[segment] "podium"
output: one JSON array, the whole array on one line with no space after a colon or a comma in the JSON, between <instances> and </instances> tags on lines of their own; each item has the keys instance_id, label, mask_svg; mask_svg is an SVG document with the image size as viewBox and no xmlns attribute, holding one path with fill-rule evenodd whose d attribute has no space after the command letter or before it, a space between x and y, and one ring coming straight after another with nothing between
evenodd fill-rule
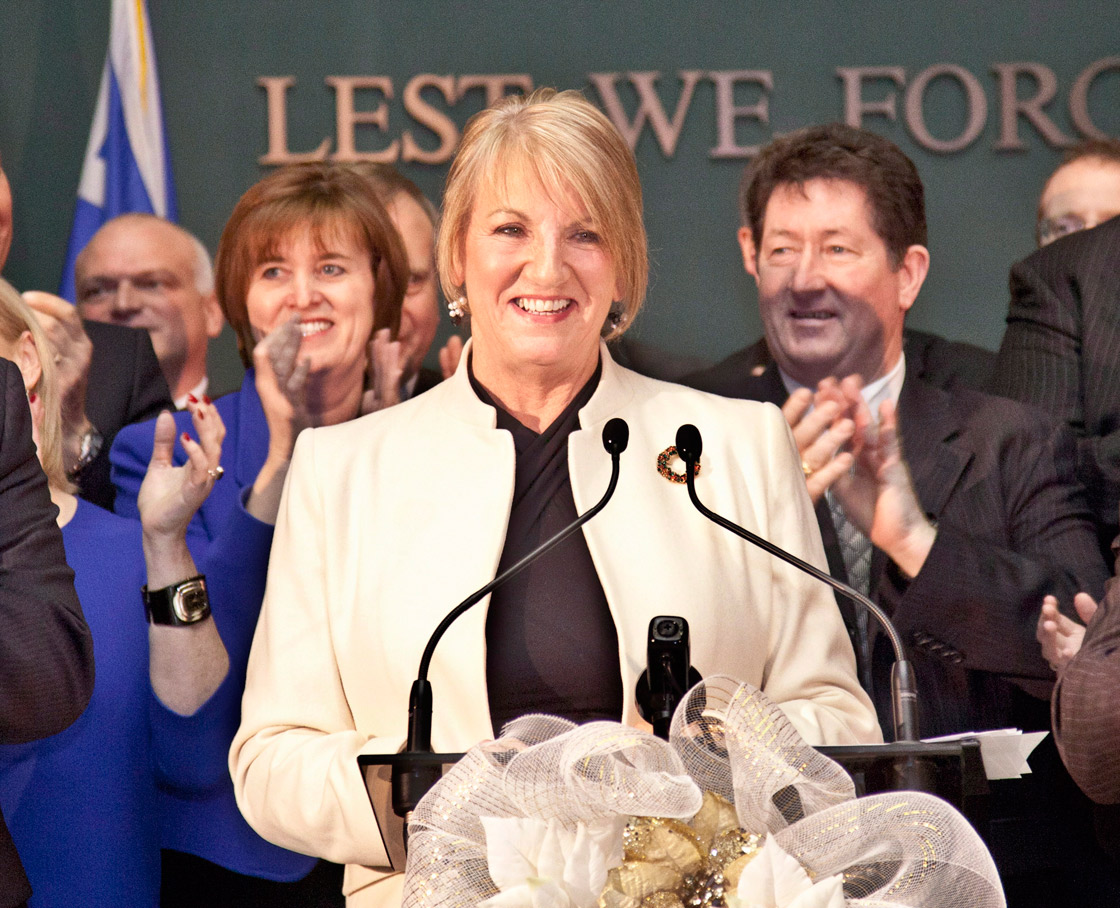
<instances>
[{"instance_id":1,"label":"podium","mask_svg":"<svg viewBox=\"0 0 1120 908\"><path fill-rule=\"evenodd\" d=\"M816 750L841 765L853 779L857 796L895 790L917 790L940 797L962 813L986 842L988 837L990 791L981 756L979 739L970 738L959 741L930 743L911 742L876 745L819 746ZM395 814L392 807L391 771L394 766L405 771L424 767L453 765L462 757L461 753L396 753L361 755L357 758L393 869L404 870L406 856L404 820Z\"/></svg>"},{"instance_id":2,"label":"podium","mask_svg":"<svg viewBox=\"0 0 1120 908\"><path fill-rule=\"evenodd\" d=\"M929 743L909 742L874 745L818 746L816 750L841 765L854 781L857 796L895 790L918 790L937 796L951 804L966 817L983 839L987 842L990 813L990 789L982 761L980 740L973 738L958 741Z\"/></svg>"}]
</instances>

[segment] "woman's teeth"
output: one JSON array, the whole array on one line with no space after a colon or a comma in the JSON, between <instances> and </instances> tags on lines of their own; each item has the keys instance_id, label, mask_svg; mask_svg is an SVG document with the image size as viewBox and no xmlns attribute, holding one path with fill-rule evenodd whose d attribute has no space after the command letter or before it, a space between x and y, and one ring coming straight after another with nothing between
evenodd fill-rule
<instances>
[{"instance_id":1,"label":"woman's teeth","mask_svg":"<svg viewBox=\"0 0 1120 908\"><path fill-rule=\"evenodd\" d=\"M299 328L301 336L305 338L327 330L331 327L331 322L323 320L301 322Z\"/></svg>"},{"instance_id":2,"label":"woman's teeth","mask_svg":"<svg viewBox=\"0 0 1120 908\"><path fill-rule=\"evenodd\" d=\"M532 313L548 313L562 311L574 302L570 299L544 299L520 297L514 300L517 306L523 310Z\"/></svg>"}]
</instances>

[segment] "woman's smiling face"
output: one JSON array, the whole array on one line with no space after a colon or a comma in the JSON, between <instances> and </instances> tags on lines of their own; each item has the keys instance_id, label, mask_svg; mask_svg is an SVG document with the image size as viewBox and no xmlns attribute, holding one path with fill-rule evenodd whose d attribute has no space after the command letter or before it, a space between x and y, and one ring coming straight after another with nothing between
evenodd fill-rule
<instances>
[{"instance_id":1,"label":"woman's smiling face","mask_svg":"<svg viewBox=\"0 0 1120 908\"><path fill-rule=\"evenodd\" d=\"M271 256L259 263L253 271L246 299L249 320L258 339L298 315L301 338L299 357L309 359L311 373L336 373L347 381L364 371L374 320L374 280L369 251L350 231L339 225L316 236L309 230L295 230L280 242Z\"/></svg>"},{"instance_id":2,"label":"woman's smiling face","mask_svg":"<svg viewBox=\"0 0 1120 908\"><path fill-rule=\"evenodd\" d=\"M513 168L505 180L483 185L475 198L463 245L462 272L456 282L466 287L476 358L507 374L527 368L559 370L560 375L593 370L597 360L601 330L613 302L623 296L611 254L579 198L569 187L550 193L528 166Z\"/></svg>"}]
</instances>

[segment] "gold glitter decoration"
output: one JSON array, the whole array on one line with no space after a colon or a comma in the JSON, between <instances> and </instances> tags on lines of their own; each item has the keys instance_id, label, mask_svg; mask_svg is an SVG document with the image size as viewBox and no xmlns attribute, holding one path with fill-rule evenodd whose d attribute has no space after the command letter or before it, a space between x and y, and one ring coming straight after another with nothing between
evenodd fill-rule
<instances>
[{"instance_id":1,"label":"gold glitter decoration","mask_svg":"<svg viewBox=\"0 0 1120 908\"><path fill-rule=\"evenodd\" d=\"M598 903L598 908L641 908L642 903L639 899L625 894L613 888L608 885L599 896Z\"/></svg>"},{"instance_id":2,"label":"gold glitter decoration","mask_svg":"<svg viewBox=\"0 0 1120 908\"><path fill-rule=\"evenodd\" d=\"M624 861L623 864L610 870L608 876L607 886L629 896L640 899L664 889L674 889L680 884L681 875L669 867L641 861Z\"/></svg>"},{"instance_id":3,"label":"gold glitter decoration","mask_svg":"<svg viewBox=\"0 0 1120 908\"><path fill-rule=\"evenodd\" d=\"M701 808L693 819L690 824L706 850L717 836L726 830L738 828L738 818L733 804L726 799L709 791L705 791Z\"/></svg>"},{"instance_id":4,"label":"gold glitter decoration","mask_svg":"<svg viewBox=\"0 0 1120 908\"><path fill-rule=\"evenodd\" d=\"M624 855L626 860L666 865L681 874L698 871L704 858L703 843L688 825L679 820L665 818L635 817L626 826L623 833Z\"/></svg>"},{"instance_id":5,"label":"gold glitter decoration","mask_svg":"<svg viewBox=\"0 0 1120 908\"><path fill-rule=\"evenodd\" d=\"M726 892L736 890L742 870L759 852L766 836L740 829L733 803L711 792L704 792L701 808L689 824L673 818L650 817L631 817L623 831L625 864L609 872L607 886L599 899L599 908L726 908Z\"/></svg>"},{"instance_id":6,"label":"gold glitter decoration","mask_svg":"<svg viewBox=\"0 0 1120 908\"><path fill-rule=\"evenodd\" d=\"M673 892L666 890L662 890L651 895L641 900L640 904L641 908L685 908L684 902Z\"/></svg>"},{"instance_id":7,"label":"gold glitter decoration","mask_svg":"<svg viewBox=\"0 0 1120 908\"><path fill-rule=\"evenodd\" d=\"M710 861L717 867L723 868L740 858L744 856L754 857L761 850L765 837L754 833L748 833L739 827L722 833L713 842L708 853Z\"/></svg>"}]
</instances>

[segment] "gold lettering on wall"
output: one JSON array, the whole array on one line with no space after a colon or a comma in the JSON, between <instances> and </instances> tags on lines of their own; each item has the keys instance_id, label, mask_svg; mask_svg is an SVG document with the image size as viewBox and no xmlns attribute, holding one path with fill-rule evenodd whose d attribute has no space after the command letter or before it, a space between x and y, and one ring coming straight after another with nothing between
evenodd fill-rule
<instances>
[{"instance_id":1,"label":"gold lettering on wall","mask_svg":"<svg viewBox=\"0 0 1120 908\"><path fill-rule=\"evenodd\" d=\"M996 63L992 68L999 80L1000 104L1000 136L994 147L998 150L1024 150L1027 146L1018 133L1018 122L1020 115L1028 120L1052 147L1061 147L1073 144L1074 140L1064 135L1055 123L1042 109L1055 98L1058 86L1057 78L1052 69L1039 63L1022 62L1018 63ZM1032 97L1024 98L1017 96L1020 77L1029 77L1038 88Z\"/></svg>"},{"instance_id":2,"label":"gold lettering on wall","mask_svg":"<svg viewBox=\"0 0 1120 908\"><path fill-rule=\"evenodd\" d=\"M632 121L628 118L617 92L616 83L620 77L620 73L590 73L589 77L599 93L606 113L623 136L631 149L635 149L644 126L649 123L664 157L673 158L696 84L704 73L693 70L683 70L678 73L682 85L676 108L671 121L667 117L656 88L659 72L631 72L626 74L639 99L638 109Z\"/></svg>"},{"instance_id":3,"label":"gold lettering on wall","mask_svg":"<svg viewBox=\"0 0 1120 908\"><path fill-rule=\"evenodd\" d=\"M763 125L769 125L769 93L773 88L772 72L764 70L735 70L731 71L712 71L707 74L715 84L717 146L709 153L712 159L734 159L750 157L758 153L760 145L737 145L735 127L737 119L753 118ZM737 84L752 83L761 87L760 99L753 104L739 105L734 104L734 89Z\"/></svg>"},{"instance_id":4,"label":"gold lettering on wall","mask_svg":"<svg viewBox=\"0 0 1120 908\"><path fill-rule=\"evenodd\" d=\"M336 136L323 138L311 151L289 150L288 98L296 82L295 76L263 76L255 81L266 95L267 151L257 159L266 166L316 160L404 162L432 165L445 165L456 151L465 114L456 117L454 109L471 92L482 90L484 107L513 92L530 93L535 83L526 73L443 75L420 73L406 81L399 102L407 119L394 130L394 81L388 76L328 76L324 83L333 89ZM774 78L771 70L680 70L675 74L681 85L673 113L667 112L659 90L660 71L589 73L604 111L634 150L648 126L663 157L674 158L699 86L712 82L716 145L708 152L711 159L749 158L769 139ZM868 118L881 117L891 122L899 121L899 95L903 98L901 119L917 146L942 154L958 153L974 143L988 124L989 96L977 76L957 64L941 63L926 67L909 80L903 67L878 65L835 68L841 87L841 116L848 125L864 127ZM1028 62L992 63L992 102L998 106L998 135L991 148L1008 153L1028 149L1027 135L1019 133L1024 120L1050 147L1065 147L1077 140L1056 123L1050 110L1060 103L1061 84L1053 70L1042 63ZM1089 104L1093 87L1104 74L1120 72L1120 55L1094 61L1079 74L1068 91L1068 109L1073 129L1079 136L1101 138L1109 135L1093 118ZM931 84L940 79L955 82L963 94L964 126L956 137L935 137L927 126L925 103ZM742 144L736 129L747 119L761 126L760 144ZM627 113L622 97L637 99L633 115ZM751 104L736 100L736 92L757 98ZM797 121L796 112L784 110L783 121Z\"/></svg>"},{"instance_id":5,"label":"gold lettering on wall","mask_svg":"<svg viewBox=\"0 0 1120 908\"><path fill-rule=\"evenodd\" d=\"M395 139L384 150L369 152L357 152L355 145L355 129L358 124L373 126L384 132L389 128L389 107L383 100L372 109L357 111L354 105L354 90L371 90L381 92L386 100L393 99L393 86L390 78L378 76L330 76L324 81L335 90L337 152L332 156L334 160L349 162L365 161L383 163L391 163L397 160L399 152L399 140Z\"/></svg>"},{"instance_id":6,"label":"gold lettering on wall","mask_svg":"<svg viewBox=\"0 0 1120 908\"><path fill-rule=\"evenodd\" d=\"M288 150L287 116L286 107L287 90L297 81L291 76L282 77L259 77L256 84L266 89L268 120L268 152L257 160L264 165L278 165L311 161L325 159L331 142L330 138L325 138L315 150L307 153L293 153Z\"/></svg>"}]
</instances>

